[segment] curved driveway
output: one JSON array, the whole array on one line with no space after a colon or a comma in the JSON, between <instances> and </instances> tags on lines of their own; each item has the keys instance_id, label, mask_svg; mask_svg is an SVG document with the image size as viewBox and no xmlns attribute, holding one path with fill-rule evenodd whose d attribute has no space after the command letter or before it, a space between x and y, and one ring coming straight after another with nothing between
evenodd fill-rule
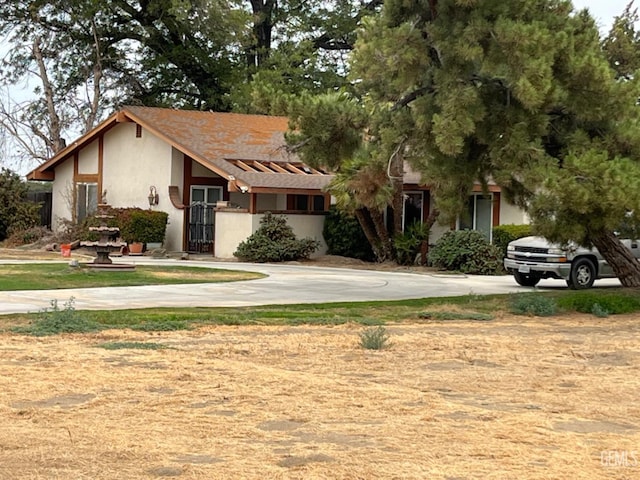
<instances>
[{"instance_id":1,"label":"curved driveway","mask_svg":"<svg viewBox=\"0 0 640 480\"><path fill-rule=\"evenodd\" d=\"M51 300L58 300L60 305L73 296L76 309L100 310L157 307L233 307L258 305L393 300L443 296L457 296L469 294L488 294L518 292L531 290L517 285L511 276L470 276L450 274L440 274L408 273L290 265L166 260L160 260L141 257L125 263L192 266L253 271L269 275L264 279L227 283L176 285L159 285L132 287L108 287L96 288L0 292L0 314L36 312L50 306ZM540 285L558 288L564 287L564 282L546 281ZM620 285L616 280L599 281L599 285ZM20 263L13 261L1 261L0 263Z\"/></svg>"}]
</instances>

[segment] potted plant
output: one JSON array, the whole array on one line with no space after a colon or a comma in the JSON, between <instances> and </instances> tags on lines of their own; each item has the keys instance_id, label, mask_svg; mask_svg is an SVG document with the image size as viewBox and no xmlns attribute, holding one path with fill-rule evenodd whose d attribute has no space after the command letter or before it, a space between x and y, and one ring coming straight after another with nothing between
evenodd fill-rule
<instances>
[{"instance_id":1,"label":"potted plant","mask_svg":"<svg viewBox=\"0 0 640 480\"><path fill-rule=\"evenodd\" d=\"M153 243L161 245L164 240L168 218L167 212L136 209L130 209L127 224L120 233L129 245L129 252L134 254L141 253L145 244L148 246Z\"/></svg>"}]
</instances>

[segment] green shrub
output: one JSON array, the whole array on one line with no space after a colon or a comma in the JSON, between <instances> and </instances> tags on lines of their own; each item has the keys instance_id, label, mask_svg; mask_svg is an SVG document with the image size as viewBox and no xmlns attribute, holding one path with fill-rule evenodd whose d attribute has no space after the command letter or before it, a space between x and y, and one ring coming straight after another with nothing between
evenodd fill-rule
<instances>
[{"instance_id":1,"label":"green shrub","mask_svg":"<svg viewBox=\"0 0 640 480\"><path fill-rule=\"evenodd\" d=\"M233 255L244 261L263 263L264 262L277 262L297 260L309 258L311 254L319 248L319 241L309 238L297 239L291 227L286 223L286 219L282 216L275 216L268 211L261 220L259 229L239 245Z\"/></svg>"},{"instance_id":2,"label":"green shrub","mask_svg":"<svg viewBox=\"0 0 640 480\"><path fill-rule=\"evenodd\" d=\"M32 227L37 226L40 222L40 205L27 200L28 187L18 174L3 167L0 171L0 242L15 232L27 230Z\"/></svg>"},{"instance_id":3,"label":"green shrub","mask_svg":"<svg viewBox=\"0 0 640 480\"><path fill-rule=\"evenodd\" d=\"M417 222L414 222L401 233L394 238L394 246L396 250L397 262L401 265L409 265L413 264L421 251L422 246L424 242L428 242L429 234L429 227L425 224Z\"/></svg>"},{"instance_id":4,"label":"green shrub","mask_svg":"<svg viewBox=\"0 0 640 480\"><path fill-rule=\"evenodd\" d=\"M383 326L378 326L365 329L364 331L360 333L360 346L365 349L380 350L389 346L389 335Z\"/></svg>"},{"instance_id":5,"label":"green shrub","mask_svg":"<svg viewBox=\"0 0 640 480\"><path fill-rule=\"evenodd\" d=\"M82 333L95 332L103 329L99 324L83 317L75 310L75 300L72 296L67 302L65 302L63 308L60 308L56 299L50 302L50 308L46 308L41 311L39 316L32 324L27 327L14 329L20 333L24 333L36 336L45 336L63 333Z\"/></svg>"},{"instance_id":6,"label":"green shrub","mask_svg":"<svg viewBox=\"0 0 640 480\"><path fill-rule=\"evenodd\" d=\"M372 262L375 258L373 251L358 221L355 217L349 215L338 210L335 206L331 206L329 212L325 218L323 229L323 235L328 247L327 253L333 255L338 255Z\"/></svg>"},{"instance_id":7,"label":"green shrub","mask_svg":"<svg viewBox=\"0 0 640 480\"><path fill-rule=\"evenodd\" d=\"M429 252L429 262L435 267L446 270L472 274L493 275L502 273L502 257L498 249L489 243L485 236L480 231L469 230L447 231Z\"/></svg>"},{"instance_id":8,"label":"green shrub","mask_svg":"<svg viewBox=\"0 0 640 480\"><path fill-rule=\"evenodd\" d=\"M519 315L529 315L545 317L554 315L557 311L557 305L554 299L538 294L523 294L521 295L513 295L510 299L510 309L511 313Z\"/></svg>"},{"instance_id":9,"label":"green shrub","mask_svg":"<svg viewBox=\"0 0 640 480\"><path fill-rule=\"evenodd\" d=\"M521 238L532 235L531 225L525 225L507 224L493 227L493 231L492 235L493 243L502 253L503 258L506 256L508 243L519 238Z\"/></svg>"},{"instance_id":10,"label":"green shrub","mask_svg":"<svg viewBox=\"0 0 640 480\"><path fill-rule=\"evenodd\" d=\"M168 213L160 211L146 210L138 208L108 208L103 213L111 218L105 219L99 218L94 215L86 217L74 230L73 234L81 240L95 241L98 240L98 234L90 231L90 227L96 227L105 222L107 226L114 227L120 228L120 237L128 243L135 242L149 243L154 242L162 243L164 240L168 219Z\"/></svg>"}]
</instances>

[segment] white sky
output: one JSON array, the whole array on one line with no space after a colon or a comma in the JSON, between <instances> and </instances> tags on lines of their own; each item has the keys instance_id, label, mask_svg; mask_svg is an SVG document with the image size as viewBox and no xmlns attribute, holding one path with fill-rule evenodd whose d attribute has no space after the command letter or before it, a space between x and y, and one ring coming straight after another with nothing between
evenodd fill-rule
<instances>
[{"instance_id":1,"label":"white sky","mask_svg":"<svg viewBox=\"0 0 640 480\"><path fill-rule=\"evenodd\" d=\"M603 36L608 33L614 17L621 15L630 0L573 0L573 4L576 10L587 8L591 14L597 21ZM637 7L640 7L640 1L636 0L633 4Z\"/></svg>"}]
</instances>

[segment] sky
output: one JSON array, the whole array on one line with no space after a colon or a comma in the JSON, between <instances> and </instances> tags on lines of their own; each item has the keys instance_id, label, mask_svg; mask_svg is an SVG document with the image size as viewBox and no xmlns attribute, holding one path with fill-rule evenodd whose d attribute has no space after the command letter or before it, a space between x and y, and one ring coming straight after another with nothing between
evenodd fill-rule
<instances>
[{"instance_id":1,"label":"sky","mask_svg":"<svg viewBox=\"0 0 640 480\"><path fill-rule=\"evenodd\" d=\"M573 4L576 10L587 8L590 12L592 16L596 19L602 33L607 34L615 16L619 16L624 10L630 0L573 0ZM638 8L640 5L640 1L636 0L635 4Z\"/></svg>"}]
</instances>

